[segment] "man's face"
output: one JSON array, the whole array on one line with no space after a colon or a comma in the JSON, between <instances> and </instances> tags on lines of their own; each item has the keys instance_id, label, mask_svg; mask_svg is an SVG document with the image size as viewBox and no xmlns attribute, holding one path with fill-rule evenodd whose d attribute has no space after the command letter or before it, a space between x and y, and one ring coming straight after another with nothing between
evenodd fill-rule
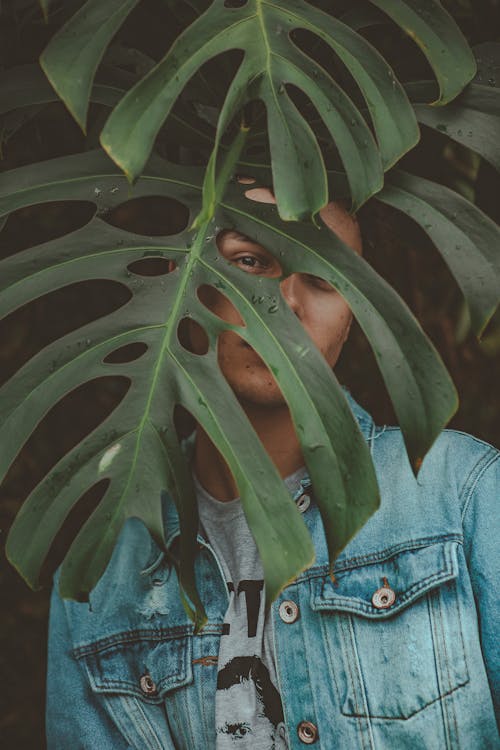
<instances>
[{"instance_id":1,"label":"man's face","mask_svg":"<svg viewBox=\"0 0 500 750\"><path fill-rule=\"evenodd\" d=\"M326 282L319 278L305 273L294 273L282 280L280 286L283 297L302 324L315 345L323 355L330 367L335 366L348 333L352 317L349 307L341 295ZM271 373L258 354L234 331L226 331L220 334L218 342L218 359L222 372L241 403L247 405L273 407L283 406L285 402L278 386ZM258 276L279 277L282 273L279 262L262 246L234 231L223 231L219 236L217 242L221 255L245 273ZM338 203L330 203L322 210L321 215L327 226L337 234L341 240L356 252L361 254L361 237L357 221ZM204 300L210 309L226 321L235 324L243 324L239 314L229 301L220 294L213 299ZM266 189L253 190L255 200L273 202L272 195Z\"/></svg>"}]
</instances>

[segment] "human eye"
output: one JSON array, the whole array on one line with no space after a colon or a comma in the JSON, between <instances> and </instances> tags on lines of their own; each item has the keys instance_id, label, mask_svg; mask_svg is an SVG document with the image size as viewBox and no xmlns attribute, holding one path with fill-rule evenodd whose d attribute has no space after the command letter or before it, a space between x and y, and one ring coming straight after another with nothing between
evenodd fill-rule
<instances>
[{"instance_id":1,"label":"human eye","mask_svg":"<svg viewBox=\"0 0 500 750\"><path fill-rule=\"evenodd\" d=\"M263 273L269 268L269 264L262 258L260 258L256 255L246 253L232 258L232 262L247 272L254 273Z\"/></svg>"},{"instance_id":2,"label":"human eye","mask_svg":"<svg viewBox=\"0 0 500 750\"><path fill-rule=\"evenodd\" d=\"M223 257L233 265L250 274L261 275L276 277L281 274L281 267L274 257L266 249L256 242L249 238L234 231L228 231L220 234L217 241L219 251Z\"/></svg>"}]
</instances>

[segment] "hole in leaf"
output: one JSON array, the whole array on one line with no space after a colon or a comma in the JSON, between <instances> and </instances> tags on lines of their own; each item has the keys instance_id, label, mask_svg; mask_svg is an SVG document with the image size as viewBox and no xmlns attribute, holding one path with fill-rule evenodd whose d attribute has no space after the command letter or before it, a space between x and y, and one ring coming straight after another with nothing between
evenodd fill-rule
<instances>
[{"instance_id":1,"label":"hole in leaf","mask_svg":"<svg viewBox=\"0 0 500 750\"><path fill-rule=\"evenodd\" d=\"M60 399L44 416L27 441L11 466L5 481L11 495L23 500L38 483L60 459L79 443L114 411L125 397L131 385L129 377L112 375L93 379L79 386ZM113 441L115 432L111 425L104 435L104 440ZM86 459L83 451L76 451L74 460L83 464Z\"/></svg>"},{"instance_id":2,"label":"hole in leaf","mask_svg":"<svg viewBox=\"0 0 500 750\"><path fill-rule=\"evenodd\" d=\"M261 203L274 204L276 203L271 187L258 187L260 188L255 188L245 191L245 196L249 199L253 201Z\"/></svg>"},{"instance_id":3,"label":"hole in leaf","mask_svg":"<svg viewBox=\"0 0 500 750\"><path fill-rule=\"evenodd\" d=\"M222 293L212 285L202 284L197 291L197 295L203 305L209 309L215 315L226 322L236 325L245 326L245 323L239 312L227 296Z\"/></svg>"},{"instance_id":4,"label":"hole in leaf","mask_svg":"<svg viewBox=\"0 0 500 750\"><path fill-rule=\"evenodd\" d=\"M51 202L20 208L10 214L0 235L0 257L7 257L21 250L26 249L63 236L84 226L95 216L96 209L93 203L85 201L68 201Z\"/></svg>"},{"instance_id":5,"label":"hole in leaf","mask_svg":"<svg viewBox=\"0 0 500 750\"><path fill-rule=\"evenodd\" d=\"M209 347L209 340L206 331L198 322L191 318L185 317L180 322L177 329L178 340L182 347L193 354L202 355L207 354Z\"/></svg>"},{"instance_id":6,"label":"hole in leaf","mask_svg":"<svg viewBox=\"0 0 500 750\"><path fill-rule=\"evenodd\" d=\"M47 345L66 334L119 309L131 299L132 294L126 286L118 282L100 279L80 282L58 289L24 305L0 321L0 382L4 382L28 360Z\"/></svg>"},{"instance_id":7,"label":"hole in leaf","mask_svg":"<svg viewBox=\"0 0 500 750\"><path fill-rule=\"evenodd\" d=\"M236 179L238 183L243 184L253 184L256 182L256 178L252 177L253 176L241 175L236 175Z\"/></svg>"},{"instance_id":8,"label":"hole in leaf","mask_svg":"<svg viewBox=\"0 0 500 750\"><path fill-rule=\"evenodd\" d=\"M175 262L167 258L161 257L146 257L133 262L128 265L127 269L133 273L140 276L150 276L148 277L165 275L174 270L176 266Z\"/></svg>"},{"instance_id":9,"label":"hole in leaf","mask_svg":"<svg viewBox=\"0 0 500 750\"><path fill-rule=\"evenodd\" d=\"M203 428L202 419L198 420L187 408L180 404L176 404L174 411L174 424L178 439L181 441L185 439L195 431L198 425ZM209 450L208 456L212 455L222 462L233 485L237 487L234 477L225 459L215 446L210 438L209 434L202 429L196 437L202 441L203 450ZM226 501L235 498L239 493L237 489L231 496L229 489L225 495L216 495L218 499ZM206 405L202 396L200 396L198 402L200 406L200 410L206 410ZM203 484L203 476L197 476L198 480ZM205 488L210 492L210 487Z\"/></svg>"},{"instance_id":10,"label":"hole in leaf","mask_svg":"<svg viewBox=\"0 0 500 750\"><path fill-rule=\"evenodd\" d=\"M110 478L103 478L84 492L74 505L53 542L46 559L42 566L40 574L40 582L42 586L50 586L53 573L62 562L74 539L86 521L98 506L105 494L110 484Z\"/></svg>"},{"instance_id":11,"label":"hole in leaf","mask_svg":"<svg viewBox=\"0 0 500 750\"><path fill-rule=\"evenodd\" d=\"M176 404L175 406L173 415L174 425L178 439L182 441L194 431L197 425L195 418L192 415L185 407L180 404Z\"/></svg>"},{"instance_id":12,"label":"hole in leaf","mask_svg":"<svg viewBox=\"0 0 500 750\"><path fill-rule=\"evenodd\" d=\"M121 347L108 354L103 360L104 363L109 364L117 364L131 362L136 360L143 356L148 349L148 345L143 342L135 342Z\"/></svg>"},{"instance_id":13,"label":"hole in leaf","mask_svg":"<svg viewBox=\"0 0 500 750\"><path fill-rule=\"evenodd\" d=\"M173 198L162 196L146 196L132 199L121 204L100 217L107 223L133 233L154 236L162 236L176 234L184 230L189 222L189 210L187 206Z\"/></svg>"},{"instance_id":14,"label":"hole in leaf","mask_svg":"<svg viewBox=\"0 0 500 750\"><path fill-rule=\"evenodd\" d=\"M265 156L268 152L266 146L261 144L250 145L246 150L246 156L253 158L261 158L265 162L267 157Z\"/></svg>"},{"instance_id":15,"label":"hole in leaf","mask_svg":"<svg viewBox=\"0 0 500 750\"><path fill-rule=\"evenodd\" d=\"M229 8L240 8L246 5L247 1L248 0L225 0L224 3L224 7Z\"/></svg>"}]
</instances>

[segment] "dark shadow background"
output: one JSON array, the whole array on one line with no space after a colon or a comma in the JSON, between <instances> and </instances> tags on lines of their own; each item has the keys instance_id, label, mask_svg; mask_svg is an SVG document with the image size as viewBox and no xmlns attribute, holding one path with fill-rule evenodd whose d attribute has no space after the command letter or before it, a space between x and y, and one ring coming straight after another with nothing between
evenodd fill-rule
<instances>
[{"instance_id":1,"label":"dark shadow background","mask_svg":"<svg viewBox=\"0 0 500 750\"><path fill-rule=\"evenodd\" d=\"M73 395L49 412L12 467L0 494L0 593L2 602L0 664L0 735L2 746L25 750L44 748L43 710L50 565L44 573L46 588L32 593L5 559L3 547L10 524L25 497L53 464L112 409L122 392L123 383L96 381ZM500 448L500 320L493 321L480 345L468 332L461 294L446 267L424 233L394 210L372 204L361 215L365 244L365 257L396 288L409 305L440 352L452 376L460 396L460 408L449 426L472 433ZM68 288L41 299L0 322L0 386L28 359L50 341L119 306L123 291L102 281ZM85 138L61 104L52 104L21 124L2 144L2 171L26 164L95 147L102 110L91 110L89 135ZM86 204L48 204L12 213L0 236L0 258L67 232L86 221L93 209ZM338 378L379 423L395 423L394 414L368 344L355 324L336 370ZM20 24L8 15L0 19L2 68L35 60L53 31L33 17ZM108 219L136 232L162 234L179 218L167 215L163 202L153 199L119 208ZM157 55L170 44L161 34L154 0L143 3L140 17L135 14L124 28L123 41L133 33L144 38L134 44ZM464 175L480 206L499 222L499 177L483 163L472 179ZM468 155L458 149L447 159L434 159L432 177L452 185L459 171L466 168ZM57 564L80 519L73 517L53 551L50 564ZM87 498L87 507L99 499L98 491ZM493 3L482 2L484 13L492 13ZM441 140L430 144L440 154L443 150Z\"/></svg>"}]
</instances>

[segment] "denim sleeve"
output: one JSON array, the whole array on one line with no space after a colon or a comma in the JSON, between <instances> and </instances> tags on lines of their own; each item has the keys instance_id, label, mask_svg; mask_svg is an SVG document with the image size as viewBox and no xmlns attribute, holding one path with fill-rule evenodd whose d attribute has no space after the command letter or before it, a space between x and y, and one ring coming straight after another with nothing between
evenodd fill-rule
<instances>
[{"instance_id":1,"label":"denim sleeve","mask_svg":"<svg viewBox=\"0 0 500 750\"><path fill-rule=\"evenodd\" d=\"M479 618L482 651L494 703L497 720L500 726L500 652L498 636L500 629L500 516L499 512L500 500L500 453L494 449L486 455L481 463L478 475L469 489L463 514L464 540L470 575Z\"/></svg>"},{"instance_id":2,"label":"denim sleeve","mask_svg":"<svg viewBox=\"0 0 500 750\"><path fill-rule=\"evenodd\" d=\"M47 750L67 750L71 748L90 750L129 750L130 745L116 728L100 702L97 701L79 663L72 655L72 643L64 603L57 594L57 579L52 592L49 626L47 687L46 720Z\"/></svg>"}]
</instances>

